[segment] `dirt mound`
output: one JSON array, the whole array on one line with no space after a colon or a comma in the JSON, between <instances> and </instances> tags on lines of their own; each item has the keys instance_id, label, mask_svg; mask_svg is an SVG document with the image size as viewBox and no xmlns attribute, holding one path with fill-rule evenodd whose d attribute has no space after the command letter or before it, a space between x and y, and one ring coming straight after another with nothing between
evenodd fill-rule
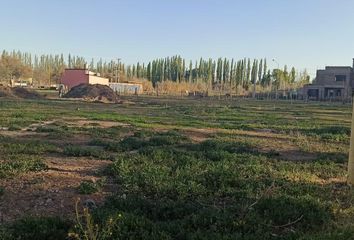
<instances>
[{"instance_id":1,"label":"dirt mound","mask_svg":"<svg viewBox=\"0 0 354 240\"><path fill-rule=\"evenodd\" d=\"M19 87L16 87L12 89L13 94L18 97L20 98L29 99L39 99L43 97L38 93L34 91Z\"/></svg>"},{"instance_id":2,"label":"dirt mound","mask_svg":"<svg viewBox=\"0 0 354 240\"><path fill-rule=\"evenodd\" d=\"M15 88L0 86L0 97L16 98L31 99L38 99L42 98L41 95L31 90L25 88L17 87L13 87Z\"/></svg>"},{"instance_id":3,"label":"dirt mound","mask_svg":"<svg viewBox=\"0 0 354 240\"><path fill-rule=\"evenodd\" d=\"M15 97L12 92L11 88L7 87L0 86L0 97Z\"/></svg>"},{"instance_id":4,"label":"dirt mound","mask_svg":"<svg viewBox=\"0 0 354 240\"><path fill-rule=\"evenodd\" d=\"M96 84L93 85L89 84L80 84L80 85L73 87L68 93L63 96L66 98L81 98L88 101L110 102L118 103L120 101L118 97L114 91L109 87L104 85Z\"/></svg>"}]
</instances>

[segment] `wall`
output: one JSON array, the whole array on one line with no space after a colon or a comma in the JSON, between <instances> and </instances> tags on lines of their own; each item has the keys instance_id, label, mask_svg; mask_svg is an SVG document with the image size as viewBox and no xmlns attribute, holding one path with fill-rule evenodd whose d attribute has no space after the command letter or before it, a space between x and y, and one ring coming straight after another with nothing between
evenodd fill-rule
<instances>
[{"instance_id":1,"label":"wall","mask_svg":"<svg viewBox=\"0 0 354 240\"><path fill-rule=\"evenodd\" d=\"M89 84L96 84L107 85L108 87L109 83L109 79L107 78L98 77L98 76L89 75Z\"/></svg>"},{"instance_id":2,"label":"wall","mask_svg":"<svg viewBox=\"0 0 354 240\"><path fill-rule=\"evenodd\" d=\"M123 83L110 83L109 85L113 90L114 91L120 94L139 94L143 93L143 87L141 84Z\"/></svg>"},{"instance_id":3,"label":"wall","mask_svg":"<svg viewBox=\"0 0 354 240\"><path fill-rule=\"evenodd\" d=\"M79 85L83 83L88 83L88 75L86 74L86 70L82 69L66 69L63 74L61 78L60 83L63 84L69 88L69 89L75 86Z\"/></svg>"},{"instance_id":4,"label":"wall","mask_svg":"<svg viewBox=\"0 0 354 240\"><path fill-rule=\"evenodd\" d=\"M326 69L324 70L319 70L317 71L316 80L315 84L322 85L334 85L344 87L348 87L351 79L351 68L349 67L326 67ZM339 81L335 81L335 75L345 75L346 77L346 81L344 82Z\"/></svg>"}]
</instances>

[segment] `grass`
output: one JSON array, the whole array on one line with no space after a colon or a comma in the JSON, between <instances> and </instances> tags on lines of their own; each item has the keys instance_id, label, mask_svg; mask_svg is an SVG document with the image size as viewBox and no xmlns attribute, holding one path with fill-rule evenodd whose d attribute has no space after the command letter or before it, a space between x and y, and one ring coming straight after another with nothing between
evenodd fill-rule
<instances>
[{"instance_id":1,"label":"grass","mask_svg":"<svg viewBox=\"0 0 354 240\"><path fill-rule=\"evenodd\" d=\"M0 226L0 239L6 240L21 239L51 240L57 240L66 239L67 233L71 227L71 223L62 219L55 217L41 217L37 218L33 217L26 217L5 226Z\"/></svg>"},{"instance_id":2,"label":"grass","mask_svg":"<svg viewBox=\"0 0 354 240\"><path fill-rule=\"evenodd\" d=\"M13 156L8 156L8 159L2 162L0 166L0 178L13 177L19 175L19 174L28 172L33 171L41 171L47 169L47 167L42 158L34 156L20 155L11 155Z\"/></svg>"},{"instance_id":3,"label":"grass","mask_svg":"<svg viewBox=\"0 0 354 240\"><path fill-rule=\"evenodd\" d=\"M20 174L33 171L39 171L46 170L47 167L42 156L45 153L49 153L54 152L58 149L53 145L47 144L37 141L23 141L2 137L0 140L0 158L1 162L0 167L0 178L15 177Z\"/></svg>"},{"instance_id":4,"label":"grass","mask_svg":"<svg viewBox=\"0 0 354 240\"><path fill-rule=\"evenodd\" d=\"M265 154L260 152L251 144L233 141L207 140L198 144L175 145L167 147L149 145L150 140L145 140L145 144L140 144L137 152L132 153L128 151L115 160L111 167L111 173L123 187L129 199L116 198L108 201L102 211L106 214L105 218L112 217L115 212L120 212L140 223L139 228L148 228L153 225L155 233L158 239L191 239L209 236L220 238L224 235L231 239L270 239L275 235L287 239L293 239L309 233L324 230L334 219L335 206L330 201L335 201L335 197L323 192L325 187L315 181L319 179L327 179L340 176L344 173L342 166L329 162L307 163L296 163L272 159L273 154ZM281 227L296 220L301 219L294 224L290 224L291 228ZM174 231L180 227L184 229L183 233ZM350 196L350 191L345 191L346 198ZM137 237L151 237L149 234ZM130 145L136 147L135 142ZM247 232L247 237L242 236ZM130 232L123 236L127 237Z\"/></svg>"},{"instance_id":5,"label":"grass","mask_svg":"<svg viewBox=\"0 0 354 240\"><path fill-rule=\"evenodd\" d=\"M105 179L101 179L95 182L91 181L85 181L81 182L78 188L78 192L81 194L92 194L100 191L102 188L105 182Z\"/></svg>"},{"instance_id":6,"label":"grass","mask_svg":"<svg viewBox=\"0 0 354 240\"><path fill-rule=\"evenodd\" d=\"M101 159L108 160L113 158L113 156L105 151L102 150L102 149L92 146L68 146L63 149L63 154L67 156L76 157L88 157L96 159Z\"/></svg>"},{"instance_id":7,"label":"grass","mask_svg":"<svg viewBox=\"0 0 354 240\"><path fill-rule=\"evenodd\" d=\"M48 100L28 101L17 101L5 100L0 103L0 109L4 114L0 116L0 127L18 126L23 129L34 123L60 120L61 124L52 124L38 128L34 131L45 135L39 140L28 140L11 137L0 137L1 164L0 177L15 176L31 171L42 171L46 169L44 158L49 154L58 154L64 158L68 156L98 159L108 159L112 161L105 173L118 184L119 189L92 213L92 224L100 229L112 222L104 239L311 239L354 239L354 209L353 190L346 186L345 182L349 140L351 108L345 105L330 105L322 103L299 103L241 100L223 100L207 99L197 100L144 97L131 99L136 105L110 105ZM73 232L79 236L84 232L74 230L72 222L33 218L7 225L0 229L0 234L13 237L7 239L24 239L32 234L37 226L43 226L42 236L47 237L57 232L56 239L65 239L64 233ZM113 121L128 124L128 126L102 128L95 124L87 126L67 126L64 122L71 118L81 118L100 121ZM105 183L83 181L76 191L81 194L99 194ZM70 145L64 143L80 135L90 137L88 144Z\"/></svg>"}]
</instances>

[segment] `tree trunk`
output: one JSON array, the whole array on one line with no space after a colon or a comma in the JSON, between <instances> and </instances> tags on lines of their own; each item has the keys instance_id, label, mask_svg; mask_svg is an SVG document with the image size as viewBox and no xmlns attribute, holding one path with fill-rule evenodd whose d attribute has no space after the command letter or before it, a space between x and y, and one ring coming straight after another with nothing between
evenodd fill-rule
<instances>
[{"instance_id":1,"label":"tree trunk","mask_svg":"<svg viewBox=\"0 0 354 240\"><path fill-rule=\"evenodd\" d=\"M256 96L256 82L254 79L253 90L253 94L252 95L254 100Z\"/></svg>"}]
</instances>

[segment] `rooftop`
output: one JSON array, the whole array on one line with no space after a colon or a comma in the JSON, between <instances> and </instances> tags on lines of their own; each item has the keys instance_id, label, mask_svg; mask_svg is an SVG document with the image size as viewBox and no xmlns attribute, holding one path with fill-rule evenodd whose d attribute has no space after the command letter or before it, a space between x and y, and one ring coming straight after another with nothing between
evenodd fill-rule
<instances>
[{"instance_id":1,"label":"rooftop","mask_svg":"<svg viewBox=\"0 0 354 240\"><path fill-rule=\"evenodd\" d=\"M326 70L328 68L353 68L350 66L326 66Z\"/></svg>"}]
</instances>

